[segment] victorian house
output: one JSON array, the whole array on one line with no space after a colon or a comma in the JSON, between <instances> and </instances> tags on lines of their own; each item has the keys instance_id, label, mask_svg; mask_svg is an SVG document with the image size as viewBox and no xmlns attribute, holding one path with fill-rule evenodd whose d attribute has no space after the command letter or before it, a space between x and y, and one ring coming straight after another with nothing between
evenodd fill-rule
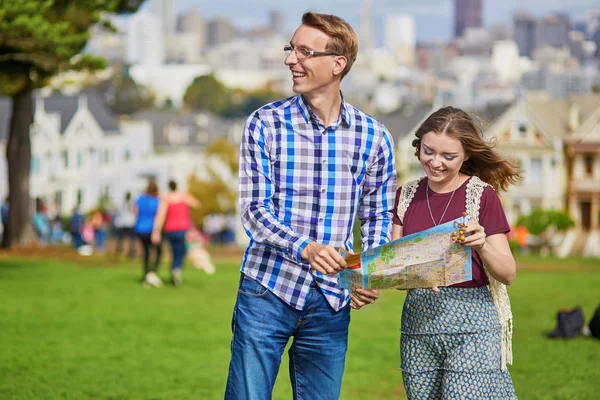
<instances>
[{"instance_id":1,"label":"victorian house","mask_svg":"<svg viewBox=\"0 0 600 400\"><path fill-rule=\"evenodd\" d=\"M569 254L600 255L600 240L598 233L600 178L600 95L589 94L574 96L567 99L552 99L545 93L530 93L517 101L484 131L486 138L495 142L498 152L520 163L524 178L521 184L510 188L501 198L510 223L514 223L519 215L530 213L534 208L566 210L575 222L575 228L566 233L558 245L557 253L562 256Z\"/></svg>"}]
</instances>

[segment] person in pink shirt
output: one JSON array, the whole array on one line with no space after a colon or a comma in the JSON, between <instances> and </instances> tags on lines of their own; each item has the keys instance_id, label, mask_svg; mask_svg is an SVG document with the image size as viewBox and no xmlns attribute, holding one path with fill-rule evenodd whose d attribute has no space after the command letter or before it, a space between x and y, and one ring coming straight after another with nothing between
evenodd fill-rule
<instances>
[{"instance_id":1,"label":"person in pink shirt","mask_svg":"<svg viewBox=\"0 0 600 400\"><path fill-rule=\"evenodd\" d=\"M182 274L181 272L186 252L185 239L186 232L191 228L192 224L190 213L190 207L197 209L200 205L199 201L189 193L181 192L177 191L177 185L175 181L171 180L168 185L171 192L161 198L158 211L155 219L151 239L153 243L159 243L161 240L161 232L163 232L170 244L172 252L172 278L173 282L176 286L182 284Z\"/></svg>"}]
</instances>

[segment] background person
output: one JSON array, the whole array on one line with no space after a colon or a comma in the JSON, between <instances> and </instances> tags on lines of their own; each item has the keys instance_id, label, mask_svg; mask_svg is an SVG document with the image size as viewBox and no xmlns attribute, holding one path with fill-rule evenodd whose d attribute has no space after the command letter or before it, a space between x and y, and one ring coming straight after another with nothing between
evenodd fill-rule
<instances>
[{"instance_id":1,"label":"background person","mask_svg":"<svg viewBox=\"0 0 600 400\"><path fill-rule=\"evenodd\" d=\"M152 234L152 241L157 244L161 239L161 231L163 231L170 244L172 255L172 278L173 284L177 286L182 283L182 269L186 253L185 238L187 230L191 228L192 224L190 212L190 207L197 209L200 205L199 201L189 193L181 192L177 191L177 185L175 181L171 180L168 185L171 192L161 198L159 208L154 223Z\"/></svg>"},{"instance_id":2,"label":"background person","mask_svg":"<svg viewBox=\"0 0 600 400\"><path fill-rule=\"evenodd\" d=\"M160 262L161 254L161 244L160 240L155 243L152 242L151 235L153 228L160 201L158 196L159 194L156 182L150 181L147 187L146 192L138 197L135 204L134 212L136 219L134 229L142 245L143 253L143 276L142 280L145 285L158 287L162 286L162 282L156 273ZM152 251L154 254L154 260L150 261Z\"/></svg>"},{"instance_id":3,"label":"background person","mask_svg":"<svg viewBox=\"0 0 600 400\"><path fill-rule=\"evenodd\" d=\"M117 211L113 222L115 229L116 248L115 252L119 257L126 248L128 257L132 260L136 255L134 226L136 222L135 205L131 198L131 193L127 191L123 204ZM125 246L125 241L128 244Z\"/></svg>"}]
</instances>

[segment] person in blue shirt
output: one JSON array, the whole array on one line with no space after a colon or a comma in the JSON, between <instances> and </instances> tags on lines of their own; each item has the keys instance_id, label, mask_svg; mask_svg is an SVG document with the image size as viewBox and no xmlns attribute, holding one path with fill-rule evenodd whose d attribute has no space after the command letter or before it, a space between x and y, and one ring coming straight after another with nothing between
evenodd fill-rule
<instances>
[{"instance_id":1,"label":"person in blue shirt","mask_svg":"<svg viewBox=\"0 0 600 400\"><path fill-rule=\"evenodd\" d=\"M156 273L160 262L161 254L161 242L153 243L151 239L152 229L153 231L155 217L157 213L160 201L158 196L159 194L156 182L150 181L147 187L146 192L137 198L134 210L136 217L134 231L140 239L143 250L143 284L147 286L153 286L158 287L162 286L162 282ZM150 261L150 251L154 251L154 261Z\"/></svg>"},{"instance_id":2,"label":"person in blue shirt","mask_svg":"<svg viewBox=\"0 0 600 400\"><path fill-rule=\"evenodd\" d=\"M0 208L1 222L3 226L2 235L2 246L4 246L7 241L8 235L8 218L9 206L9 202L8 195Z\"/></svg>"},{"instance_id":3,"label":"person in blue shirt","mask_svg":"<svg viewBox=\"0 0 600 400\"><path fill-rule=\"evenodd\" d=\"M76 206L73 211L73 213L69 220L68 224L69 232L71 236L73 245L76 250L83 246L84 242L82 232L85 222L85 217L81 212L79 206Z\"/></svg>"},{"instance_id":4,"label":"person in blue shirt","mask_svg":"<svg viewBox=\"0 0 600 400\"><path fill-rule=\"evenodd\" d=\"M302 23L284 49L285 65L289 68L295 96L263 106L247 118L240 149L239 190L241 220L250 240L242 262L237 299L233 314L231 356L225 399L270 399L286 344L293 338L289 353L289 368L294 398L327 400L339 398L347 348L351 307L375 301L379 292L357 289L352 294L340 287L338 273L347 265L337 248L353 253L353 227L357 216L361 223L362 251L388 243L391 229L391 211L395 199L396 179L392 137L383 124L346 102L340 90L341 80L349 72L358 52L358 40L351 26L338 16L308 12L302 16Z\"/></svg>"}]
</instances>

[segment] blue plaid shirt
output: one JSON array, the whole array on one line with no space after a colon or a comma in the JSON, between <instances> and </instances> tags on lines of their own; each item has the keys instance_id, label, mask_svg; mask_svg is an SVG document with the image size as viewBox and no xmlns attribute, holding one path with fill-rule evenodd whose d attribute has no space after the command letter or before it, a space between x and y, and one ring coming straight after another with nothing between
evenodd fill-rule
<instances>
[{"instance_id":1,"label":"blue plaid shirt","mask_svg":"<svg viewBox=\"0 0 600 400\"><path fill-rule=\"evenodd\" d=\"M353 225L357 215L362 222L361 231L363 251L388 242L391 229L391 216L396 192L396 175L393 151L393 139L383 124L342 100L340 118L327 128L322 124L302 96L298 96L265 105L250 116L246 123L240 151L239 190L242 223L251 240L242 261L241 272L257 281L295 309L302 310L311 285L315 281L334 310L338 311L349 302L349 292L339 287L337 274L324 275L313 269L300 255L310 241L353 250Z\"/></svg>"}]
</instances>

